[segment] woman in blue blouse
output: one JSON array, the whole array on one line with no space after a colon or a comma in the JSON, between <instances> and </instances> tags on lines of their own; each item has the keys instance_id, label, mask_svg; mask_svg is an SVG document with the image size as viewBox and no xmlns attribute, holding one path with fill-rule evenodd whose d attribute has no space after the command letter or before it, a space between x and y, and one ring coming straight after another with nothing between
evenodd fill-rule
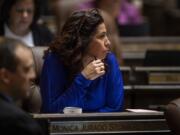
<instances>
[{"instance_id":1,"label":"woman in blue blouse","mask_svg":"<svg viewBox=\"0 0 180 135\"><path fill-rule=\"evenodd\" d=\"M123 102L123 83L121 73L119 69L119 66L115 57L110 51L110 42L107 36L107 33L104 21L99 10L95 9L83 11L77 11L72 14L68 19L63 28L59 37L54 41L46 52L45 59L42 71L40 83L42 98L43 99L42 110L43 113L53 113L62 112L65 107L81 107L83 110L83 112L116 112L122 110Z\"/></svg>"}]
</instances>

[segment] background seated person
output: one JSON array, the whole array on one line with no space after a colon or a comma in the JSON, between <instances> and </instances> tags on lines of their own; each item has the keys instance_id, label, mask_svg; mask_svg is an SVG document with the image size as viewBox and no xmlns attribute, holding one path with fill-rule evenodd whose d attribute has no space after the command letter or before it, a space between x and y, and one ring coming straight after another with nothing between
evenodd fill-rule
<instances>
[{"instance_id":1,"label":"background seated person","mask_svg":"<svg viewBox=\"0 0 180 135\"><path fill-rule=\"evenodd\" d=\"M53 36L47 28L43 26L37 24L37 21L40 15L40 7L39 0L3 0L2 3L0 10L0 17L1 15L0 22L0 35L3 36L21 40L29 46L31 47L36 46L40 46L47 45L52 40Z\"/></svg>"},{"instance_id":2,"label":"background seated person","mask_svg":"<svg viewBox=\"0 0 180 135\"><path fill-rule=\"evenodd\" d=\"M79 3L78 9L83 9L94 8L92 7L98 8L110 14L113 19L117 22L117 26L120 34L122 36L147 36L149 33L149 28L145 21L143 16L139 8L135 6L133 2L130 0L88 0L84 2L80 4Z\"/></svg>"},{"instance_id":3,"label":"background seated person","mask_svg":"<svg viewBox=\"0 0 180 135\"><path fill-rule=\"evenodd\" d=\"M83 112L116 112L122 110L123 102L123 82L121 72L120 72L118 63L114 55L110 51L110 43L107 34L106 28L103 19L99 10L95 9L84 11L77 11L72 14L67 20L63 28L62 27L61 35L52 43L47 52L45 56L45 60L42 71L40 82L41 91L43 103L42 106L42 113L49 113L62 112L63 108L68 106L81 107L83 110Z\"/></svg>"},{"instance_id":4,"label":"background seated person","mask_svg":"<svg viewBox=\"0 0 180 135\"><path fill-rule=\"evenodd\" d=\"M13 39L3 38L1 36L0 41L0 128L1 134L6 135L11 135L15 134L20 135L39 135L43 134L38 124L27 114L15 105L14 101L25 98L29 93L30 84L31 80L35 77L35 74L33 66L34 64L31 50L27 47L21 42Z\"/></svg>"}]
</instances>

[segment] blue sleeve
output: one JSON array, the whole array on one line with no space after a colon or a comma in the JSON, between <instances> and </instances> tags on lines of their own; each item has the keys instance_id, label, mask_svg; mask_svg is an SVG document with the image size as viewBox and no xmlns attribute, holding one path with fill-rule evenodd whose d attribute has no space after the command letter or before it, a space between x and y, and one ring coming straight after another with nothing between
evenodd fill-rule
<instances>
[{"instance_id":1,"label":"blue sleeve","mask_svg":"<svg viewBox=\"0 0 180 135\"><path fill-rule=\"evenodd\" d=\"M65 85L67 82L65 71L65 69L56 57L52 55L49 55L45 60L42 71L40 80L40 84L42 97L43 102L42 107L42 112L45 113L53 113L62 112L63 108L69 106L77 106L75 107L83 106L83 99L85 95L86 91L85 88L89 86L91 82L91 80L87 80L82 74L78 74L72 83L70 87L66 88Z\"/></svg>"},{"instance_id":2,"label":"blue sleeve","mask_svg":"<svg viewBox=\"0 0 180 135\"><path fill-rule=\"evenodd\" d=\"M106 101L105 106L99 109L98 112L115 112L122 111L123 107L124 93L123 84L122 75L120 71L119 65L114 55L113 54L109 54L107 59L108 69L108 80L106 95Z\"/></svg>"}]
</instances>

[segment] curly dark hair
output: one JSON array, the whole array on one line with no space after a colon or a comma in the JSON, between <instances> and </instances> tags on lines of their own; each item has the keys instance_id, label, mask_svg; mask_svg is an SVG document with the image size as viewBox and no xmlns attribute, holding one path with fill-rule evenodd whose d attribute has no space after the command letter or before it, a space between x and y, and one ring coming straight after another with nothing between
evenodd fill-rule
<instances>
[{"instance_id":1,"label":"curly dark hair","mask_svg":"<svg viewBox=\"0 0 180 135\"><path fill-rule=\"evenodd\" d=\"M69 75L70 79L73 79L76 74L82 70L83 66L83 61L82 63L83 58L87 51L88 46L92 39L95 33L98 26L99 25L104 22L103 17L102 19L101 12L97 9L92 9L88 10L82 10L73 12L72 14L67 20L62 29L61 33L51 45L50 44L49 50L58 54L60 59L67 68L69 71Z\"/></svg>"},{"instance_id":2,"label":"curly dark hair","mask_svg":"<svg viewBox=\"0 0 180 135\"><path fill-rule=\"evenodd\" d=\"M12 8L17 2L22 1L24 0L4 0L1 2L0 13L0 31L4 31L4 24L7 24L9 20L10 12ZM40 6L41 4L40 0L31 0L34 2L35 10L34 14L33 21L30 27L32 28L33 27L37 24L37 20L39 19L41 10Z\"/></svg>"}]
</instances>

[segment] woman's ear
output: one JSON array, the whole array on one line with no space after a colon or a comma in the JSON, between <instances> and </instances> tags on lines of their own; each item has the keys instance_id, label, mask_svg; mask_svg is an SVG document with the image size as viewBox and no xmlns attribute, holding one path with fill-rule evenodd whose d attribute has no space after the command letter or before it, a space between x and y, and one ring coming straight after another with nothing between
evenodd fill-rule
<instances>
[{"instance_id":1,"label":"woman's ear","mask_svg":"<svg viewBox=\"0 0 180 135\"><path fill-rule=\"evenodd\" d=\"M8 84L9 84L11 79L9 78L11 78L11 74L10 71L6 70L8 69L2 68L0 70L0 79L1 83Z\"/></svg>"}]
</instances>

